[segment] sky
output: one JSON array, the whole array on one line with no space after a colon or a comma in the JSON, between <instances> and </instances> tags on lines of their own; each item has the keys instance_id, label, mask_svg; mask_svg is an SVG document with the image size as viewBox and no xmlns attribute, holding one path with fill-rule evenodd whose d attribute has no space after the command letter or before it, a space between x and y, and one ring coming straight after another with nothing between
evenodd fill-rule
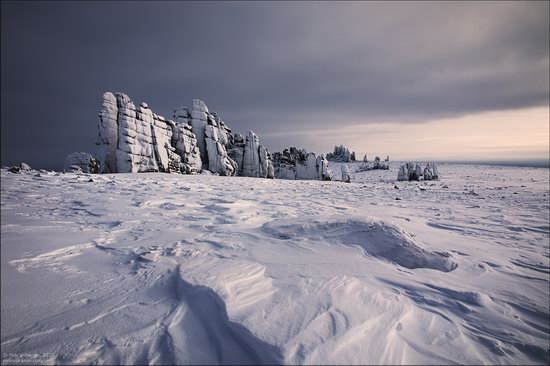
<instances>
[{"instance_id":1,"label":"sky","mask_svg":"<svg viewBox=\"0 0 550 366\"><path fill-rule=\"evenodd\" d=\"M3 166L25 161L34 167L61 169L65 156L74 151L95 153L102 94L106 91L122 91L138 103L145 101L158 114L171 118L174 107L191 105L191 98L201 98L236 132L256 131L262 143L272 152L293 146L324 154L342 143L359 156L389 155L393 160L512 160L549 159L549 2L142 2L1 2L1 159Z\"/></svg>"}]
</instances>

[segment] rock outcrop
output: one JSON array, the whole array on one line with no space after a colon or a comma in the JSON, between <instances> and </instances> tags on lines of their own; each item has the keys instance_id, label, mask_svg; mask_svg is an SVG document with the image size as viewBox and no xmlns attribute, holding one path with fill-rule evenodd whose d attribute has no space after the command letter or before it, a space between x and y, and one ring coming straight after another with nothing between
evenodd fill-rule
<instances>
[{"instance_id":1,"label":"rock outcrop","mask_svg":"<svg viewBox=\"0 0 550 366\"><path fill-rule=\"evenodd\" d=\"M376 156L374 161L372 163L366 160L366 154L363 160L363 161L363 162L356 170L356 172L362 172L372 170L382 169L383 170L388 170L389 168L389 156L387 156L385 160L381 161L380 157Z\"/></svg>"},{"instance_id":2,"label":"rock outcrop","mask_svg":"<svg viewBox=\"0 0 550 366\"><path fill-rule=\"evenodd\" d=\"M114 94L110 92L105 92L103 96L102 108L99 114L99 136L96 143L98 146L97 156L100 166L100 173L115 173L118 171L116 153L118 142L118 114L117 99Z\"/></svg>"},{"instance_id":3,"label":"rock outcrop","mask_svg":"<svg viewBox=\"0 0 550 366\"><path fill-rule=\"evenodd\" d=\"M329 161L336 162L352 162L356 160L355 157L355 152L351 152L346 148L342 145L338 146L335 146L333 152L326 155L326 159Z\"/></svg>"},{"instance_id":4,"label":"rock outcrop","mask_svg":"<svg viewBox=\"0 0 550 366\"><path fill-rule=\"evenodd\" d=\"M423 177L423 173L422 169L419 164L413 163L405 163L407 164L401 166L398 172L398 176L397 180L400 181L418 181Z\"/></svg>"},{"instance_id":5,"label":"rock outcrop","mask_svg":"<svg viewBox=\"0 0 550 366\"><path fill-rule=\"evenodd\" d=\"M193 99L190 118L191 130L195 134L199 150L203 168L217 174L230 176L237 175L237 168L236 164L229 156L226 148L232 141L231 131L214 112L211 113L205 103L199 99Z\"/></svg>"},{"instance_id":6,"label":"rock outcrop","mask_svg":"<svg viewBox=\"0 0 550 366\"><path fill-rule=\"evenodd\" d=\"M233 143L229 146L230 156L234 157L237 164L240 175L250 177L274 178L274 170L270 155L267 149L259 143L259 138L253 131L249 131L246 136L246 140L239 134L235 134L233 138Z\"/></svg>"},{"instance_id":7,"label":"rock outcrop","mask_svg":"<svg viewBox=\"0 0 550 366\"><path fill-rule=\"evenodd\" d=\"M20 166L13 166L8 169L10 172L14 173L18 173L22 171L31 171L32 169L29 165L23 162L22 162L18 165Z\"/></svg>"},{"instance_id":8,"label":"rock outcrop","mask_svg":"<svg viewBox=\"0 0 550 366\"><path fill-rule=\"evenodd\" d=\"M436 164L432 162L433 163L427 163L423 173L424 180L437 180L439 177L437 168Z\"/></svg>"},{"instance_id":9,"label":"rock outcrop","mask_svg":"<svg viewBox=\"0 0 550 366\"><path fill-rule=\"evenodd\" d=\"M138 109L127 95L120 93L115 94L108 92L103 95L103 103L99 118L98 159L101 173L132 172L174 172L186 174L195 174L207 170L215 174L230 176L237 175L268 178L274 178L274 170L268 150L259 143L259 138L251 131L247 134L246 142L240 133L233 135L231 130L219 117L215 112L210 112L205 103L198 99L193 99L191 109L184 107L175 108L173 116L174 122L152 112L146 103L142 103Z\"/></svg>"},{"instance_id":10,"label":"rock outcrop","mask_svg":"<svg viewBox=\"0 0 550 366\"><path fill-rule=\"evenodd\" d=\"M74 167L78 167L82 172L86 173L90 173L94 174L99 173L100 168L99 161L90 154L83 152L73 152L66 157L64 164L64 171L66 172L75 170Z\"/></svg>"},{"instance_id":11,"label":"rock outcrop","mask_svg":"<svg viewBox=\"0 0 550 366\"><path fill-rule=\"evenodd\" d=\"M131 99L123 93L112 93L108 92L103 95L103 105L99 117L99 137L97 143L99 145L97 155L100 167L100 173L165 171L168 164L168 157L157 155L161 152L167 155L164 145L157 149L154 145L159 141L164 140L160 134L170 134L165 122L151 112L145 102L137 109Z\"/></svg>"},{"instance_id":12,"label":"rock outcrop","mask_svg":"<svg viewBox=\"0 0 550 366\"><path fill-rule=\"evenodd\" d=\"M282 153L278 152L273 154L274 173L276 178L281 179L315 180L332 180L333 174L329 168L327 159L323 155L317 156L313 153L309 153L305 150L299 150L292 146L290 149L285 149Z\"/></svg>"},{"instance_id":13,"label":"rock outcrop","mask_svg":"<svg viewBox=\"0 0 550 366\"><path fill-rule=\"evenodd\" d=\"M342 181L343 182L350 183L351 181L351 176L349 166L348 168L347 164L341 164L340 169L341 167Z\"/></svg>"},{"instance_id":14,"label":"rock outcrop","mask_svg":"<svg viewBox=\"0 0 550 366\"><path fill-rule=\"evenodd\" d=\"M175 125L172 130L173 131L171 145L175 147L175 151L181 158L180 165L180 169L183 174L196 174L201 172L202 166L202 161L200 156L200 152L195 135L192 131L192 127L189 123L190 117L189 109L182 107L175 110L174 113Z\"/></svg>"},{"instance_id":15,"label":"rock outcrop","mask_svg":"<svg viewBox=\"0 0 550 366\"><path fill-rule=\"evenodd\" d=\"M238 167L235 161L230 158L223 142L228 140L223 131L215 125L207 125L205 129L205 143L207 152L208 170L219 175L230 176L236 175L238 171Z\"/></svg>"}]
</instances>

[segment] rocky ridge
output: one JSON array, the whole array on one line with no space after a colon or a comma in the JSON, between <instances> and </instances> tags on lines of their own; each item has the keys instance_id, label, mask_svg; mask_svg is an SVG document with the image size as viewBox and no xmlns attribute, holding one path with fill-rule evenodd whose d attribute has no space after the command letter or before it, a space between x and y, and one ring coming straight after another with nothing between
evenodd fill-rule
<instances>
[{"instance_id":1,"label":"rocky ridge","mask_svg":"<svg viewBox=\"0 0 550 366\"><path fill-rule=\"evenodd\" d=\"M233 135L231 130L215 112L210 112L205 103L199 99L193 99L191 109L184 107L175 108L173 116L174 120L170 120L152 112L146 103L141 103L138 108L126 94L106 92L103 96L102 108L99 114L99 136L97 141L98 149L97 156L100 173L144 172L158 172L194 174L207 170L215 174L230 176L239 175L253 177L274 178L274 171L269 152L261 145L256 134L249 130L245 141L241 134Z\"/></svg>"}]
</instances>

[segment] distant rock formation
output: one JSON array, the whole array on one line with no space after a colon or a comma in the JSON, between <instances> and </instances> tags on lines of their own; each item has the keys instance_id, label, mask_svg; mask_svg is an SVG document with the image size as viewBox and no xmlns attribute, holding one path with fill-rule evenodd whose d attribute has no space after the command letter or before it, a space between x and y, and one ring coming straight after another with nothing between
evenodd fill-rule
<instances>
[{"instance_id":1,"label":"distant rock formation","mask_svg":"<svg viewBox=\"0 0 550 366\"><path fill-rule=\"evenodd\" d=\"M351 181L351 176L349 168L347 165L348 164L341 164L340 169L341 167L342 181L343 182L350 183Z\"/></svg>"},{"instance_id":2,"label":"distant rock formation","mask_svg":"<svg viewBox=\"0 0 550 366\"><path fill-rule=\"evenodd\" d=\"M376 156L374 161L372 163L367 161L366 159L366 155L364 156L363 163L357 168L356 172L362 172L372 170L382 169L383 170L388 170L389 168L389 156L387 156L385 160L381 161L380 157Z\"/></svg>"},{"instance_id":3,"label":"distant rock formation","mask_svg":"<svg viewBox=\"0 0 550 366\"><path fill-rule=\"evenodd\" d=\"M279 179L313 180L332 180L333 174L329 168L327 159L323 155L317 156L313 153L308 153L305 149L299 150L294 147L290 147L290 149L284 149L283 152L275 152L272 157L275 177Z\"/></svg>"},{"instance_id":4,"label":"distant rock formation","mask_svg":"<svg viewBox=\"0 0 550 366\"><path fill-rule=\"evenodd\" d=\"M352 162L356 160L355 157L355 152L351 152L346 148L342 145L338 146L335 146L333 152L326 155L326 159L329 161L336 162Z\"/></svg>"},{"instance_id":5,"label":"distant rock formation","mask_svg":"<svg viewBox=\"0 0 550 366\"><path fill-rule=\"evenodd\" d=\"M425 180L429 180L438 179L438 174L436 165L433 163L428 163L426 167L423 171L420 165L415 163L407 163L401 166L398 173L397 181L418 181L422 178Z\"/></svg>"},{"instance_id":6,"label":"distant rock formation","mask_svg":"<svg viewBox=\"0 0 550 366\"><path fill-rule=\"evenodd\" d=\"M175 121L166 119L152 112L146 103L142 103L138 109L127 95L120 93L115 94L108 92L103 95L102 109L99 114L99 137L97 141L98 149L99 173L134 172L161 172L189 174L199 173L204 169L216 174L229 176L238 175L268 178L274 178L274 171L269 152L259 143L259 139L251 130L247 135L246 144L241 134L232 135L232 131L218 116L215 112L210 112L205 103L198 99L193 99L191 111L185 107L175 108L173 117Z\"/></svg>"},{"instance_id":7,"label":"distant rock formation","mask_svg":"<svg viewBox=\"0 0 550 366\"><path fill-rule=\"evenodd\" d=\"M108 92L103 95L103 105L99 117L99 137L96 143L98 147L97 157L100 165L99 172L104 173L131 172L153 172L158 171L165 172L181 172L181 156L175 153L176 149L171 145L172 141L173 129L175 123L155 114L149 109L147 103L142 103L138 109L130 98L121 92L115 94Z\"/></svg>"},{"instance_id":8,"label":"distant rock formation","mask_svg":"<svg viewBox=\"0 0 550 366\"><path fill-rule=\"evenodd\" d=\"M8 169L10 172L15 173L19 173L22 171L31 171L32 169L29 165L23 162L22 162L18 165L20 166L13 166Z\"/></svg>"},{"instance_id":9,"label":"distant rock formation","mask_svg":"<svg viewBox=\"0 0 550 366\"><path fill-rule=\"evenodd\" d=\"M437 180L439 176L436 164L432 162L433 163L427 163L423 173L424 180Z\"/></svg>"},{"instance_id":10,"label":"distant rock formation","mask_svg":"<svg viewBox=\"0 0 550 366\"><path fill-rule=\"evenodd\" d=\"M82 152L73 152L66 157L64 164L64 171L67 172L71 171L75 171L79 169L84 173L93 173L91 174L99 173L99 161L90 154Z\"/></svg>"}]
</instances>

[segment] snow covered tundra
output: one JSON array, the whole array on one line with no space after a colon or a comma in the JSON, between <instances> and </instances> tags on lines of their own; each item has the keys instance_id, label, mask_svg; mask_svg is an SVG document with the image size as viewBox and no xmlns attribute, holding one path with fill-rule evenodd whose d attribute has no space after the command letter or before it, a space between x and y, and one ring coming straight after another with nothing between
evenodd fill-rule
<instances>
[{"instance_id":1,"label":"snow covered tundra","mask_svg":"<svg viewBox=\"0 0 550 366\"><path fill-rule=\"evenodd\" d=\"M93 174L26 171L15 173L1 170L1 329L2 363L113 364L549 364L549 169L467 165L439 165L439 181L396 182L399 163L391 163L390 169L352 173L351 184L335 181L302 181L202 175L146 174Z\"/></svg>"}]
</instances>

